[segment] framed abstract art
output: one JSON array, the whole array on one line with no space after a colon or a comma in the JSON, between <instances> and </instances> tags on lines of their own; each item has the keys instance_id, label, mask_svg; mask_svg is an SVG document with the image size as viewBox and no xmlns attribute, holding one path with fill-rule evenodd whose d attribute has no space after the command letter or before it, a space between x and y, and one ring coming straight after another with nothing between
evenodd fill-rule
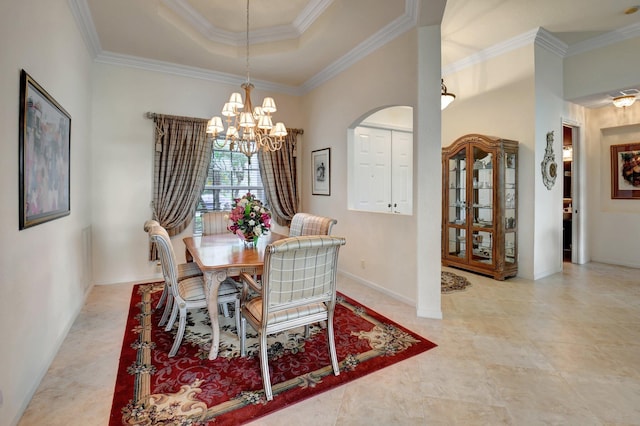
<instances>
[{"instance_id":1,"label":"framed abstract art","mask_svg":"<svg viewBox=\"0 0 640 426\"><path fill-rule=\"evenodd\" d=\"M19 225L20 230L69 215L70 211L70 142L71 116L26 71L22 70L20 81L19 146Z\"/></svg>"}]
</instances>

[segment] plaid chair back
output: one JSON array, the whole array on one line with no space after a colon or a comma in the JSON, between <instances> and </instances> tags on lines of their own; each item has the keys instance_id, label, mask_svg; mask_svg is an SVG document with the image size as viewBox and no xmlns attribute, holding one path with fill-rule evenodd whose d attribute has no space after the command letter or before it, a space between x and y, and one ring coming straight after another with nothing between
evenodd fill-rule
<instances>
[{"instance_id":1,"label":"plaid chair back","mask_svg":"<svg viewBox=\"0 0 640 426\"><path fill-rule=\"evenodd\" d=\"M332 218L314 215L307 213L296 213L292 219L290 226L290 231L289 236L292 237L296 236L319 235L330 235L333 225L337 223L337 220Z\"/></svg>"},{"instance_id":2,"label":"plaid chair back","mask_svg":"<svg viewBox=\"0 0 640 426\"><path fill-rule=\"evenodd\" d=\"M300 306L324 302L335 303L337 262L339 249L346 241L343 237L325 236L301 236L280 240L268 246L265 255L263 278L263 318L269 317L274 311L291 309Z\"/></svg>"},{"instance_id":3,"label":"plaid chair back","mask_svg":"<svg viewBox=\"0 0 640 426\"><path fill-rule=\"evenodd\" d=\"M229 221L227 216L231 213L227 211L213 211L202 214L202 218L203 230L203 235L219 234L228 232L227 228Z\"/></svg>"}]
</instances>

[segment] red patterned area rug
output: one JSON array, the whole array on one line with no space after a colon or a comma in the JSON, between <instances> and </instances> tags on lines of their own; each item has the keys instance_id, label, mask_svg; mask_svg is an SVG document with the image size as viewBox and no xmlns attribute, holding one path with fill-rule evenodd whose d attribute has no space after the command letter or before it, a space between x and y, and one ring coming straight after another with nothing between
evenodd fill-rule
<instances>
[{"instance_id":1,"label":"red patterned area rug","mask_svg":"<svg viewBox=\"0 0 640 426\"><path fill-rule=\"evenodd\" d=\"M109 425L240 425L433 348L435 344L397 324L340 293L334 319L337 352L341 370L339 377L333 374L329 357L326 330L318 326L311 327L311 336L305 340L303 328L269 337L269 361L274 399L267 403L263 392L258 355L257 335L249 328L246 357L239 357L239 344L233 318L220 317L221 333L219 354L216 360L207 360L211 327L206 309L189 313L185 336L176 357L168 357L177 325L170 333L157 326L163 310L154 310L163 287L161 283L135 285L122 348Z\"/></svg>"}]
</instances>

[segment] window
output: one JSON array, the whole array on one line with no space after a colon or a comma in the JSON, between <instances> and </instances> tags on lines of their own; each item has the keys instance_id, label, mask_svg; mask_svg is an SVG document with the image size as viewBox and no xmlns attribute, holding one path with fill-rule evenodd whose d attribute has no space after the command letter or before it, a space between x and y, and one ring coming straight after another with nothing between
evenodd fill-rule
<instances>
[{"instance_id":1,"label":"window","mask_svg":"<svg viewBox=\"0 0 640 426\"><path fill-rule=\"evenodd\" d=\"M202 235L202 224L201 215L209 211L227 211L231 210L233 199L250 192L266 204L265 193L260 174L258 155L254 154L250 161L245 154L224 149L218 149L214 147L204 188L196 208L194 220L194 235Z\"/></svg>"}]
</instances>

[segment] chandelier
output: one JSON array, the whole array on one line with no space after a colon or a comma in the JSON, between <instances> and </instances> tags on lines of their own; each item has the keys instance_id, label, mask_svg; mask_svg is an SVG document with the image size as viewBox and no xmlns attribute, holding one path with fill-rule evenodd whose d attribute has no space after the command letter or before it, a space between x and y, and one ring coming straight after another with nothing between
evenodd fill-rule
<instances>
[{"instance_id":1,"label":"chandelier","mask_svg":"<svg viewBox=\"0 0 640 426\"><path fill-rule=\"evenodd\" d=\"M622 95L624 96L620 96L613 98L613 103L616 107L620 108L627 107L633 105L636 99L635 95Z\"/></svg>"},{"instance_id":2,"label":"chandelier","mask_svg":"<svg viewBox=\"0 0 640 426\"><path fill-rule=\"evenodd\" d=\"M245 94L244 102L240 93L234 92L224 105L221 113L225 118L227 129L223 138L219 134L224 131L223 119L216 115L208 122L207 133L213 135L214 143L217 148L224 148L227 144L230 150L244 153L249 158L261 149L268 151L275 151L280 149L287 132L284 122L277 122L274 126L272 120L272 114L277 111L275 100L271 97L265 97L261 106L253 107L251 99L251 91L254 87L250 80L249 63L249 0L247 0L246 13L246 68L247 80L241 86Z\"/></svg>"}]
</instances>

